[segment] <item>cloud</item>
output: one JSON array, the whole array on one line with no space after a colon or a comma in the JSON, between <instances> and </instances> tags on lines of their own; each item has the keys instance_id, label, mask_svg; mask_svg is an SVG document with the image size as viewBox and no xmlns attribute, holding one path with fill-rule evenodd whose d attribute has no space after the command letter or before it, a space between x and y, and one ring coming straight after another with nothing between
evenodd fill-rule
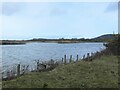
<instances>
[{"instance_id":1,"label":"cloud","mask_svg":"<svg viewBox=\"0 0 120 90\"><path fill-rule=\"evenodd\" d=\"M20 11L22 7L21 4L22 3L10 2L6 2L2 4L2 14L4 15L8 15L6 16L12 15Z\"/></svg>"},{"instance_id":2,"label":"cloud","mask_svg":"<svg viewBox=\"0 0 120 90\"><path fill-rule=\"evenodd\" d=\"M106 9L105 12L111 12L119 10L118 9L118 3L116 2L113 2L109 3L109 4Z\"/></svg>"},{"instance_id":3,"label":"cloud","mask_svg":"<svg viewBox=\"0 0 120 90\"><path fill-rule=\"evenodd\" d=\"M41 37L43 36L48 38L51 37L65 37L70 36L72 37L81 35L79 36L82 37L90 37L101 34L102 33L110 33L114 31L115 29L117 33L117 25L118 21L117 16L118 15L117 12L109 13L111 14L103 13L107 6L108 7L110 3L25 3L25 5L24 5L20 3L5 3L4 6L4 15L2 16L3 20L3 38L6 39L27 39L37 37ZM91 33L86 33L89 32Z\"/></svg>"},{"instance_id":4,"label":"cloud","mask_svg":"<svg viewBox=\"0 0 120 90\"><path fill-rule=\"evenodd\" d=\"M67 10L58 8L53 8L50 13L50 15L62 15L67 14Z\"/></svg>"}]
</instances>

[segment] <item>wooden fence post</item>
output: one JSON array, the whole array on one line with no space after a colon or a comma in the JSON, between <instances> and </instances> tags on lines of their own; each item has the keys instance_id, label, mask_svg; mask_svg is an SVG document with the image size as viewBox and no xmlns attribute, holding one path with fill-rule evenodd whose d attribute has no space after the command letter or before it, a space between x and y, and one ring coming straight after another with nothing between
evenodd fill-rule
<instances>
[{"instance_id":1,"label":"wooden fence post","mask_svg":"<svg viewBox=\"0 0 120 90\"><path fill-rule=\"evenodd\" d=\"M17 76L21 75L20 74L20 64L18 64L17 69Z\"/></svg>"},{"instance_id":2,"label":"wooden fence post","mask_svg":"<svg viewBox=\"0 0 120 90\"><path fill-rule=\"evenodd\" d=\"M37 72L39 72L39 70L40 64L38 59L37 64Z\"/></svg>"},{"instance_id":3,"label":"wooden fence post","mask_svg":"<svg viewBox=\"0 0 120 90\"><path fill-rule=\"evenodd\" d=\"M85 59L85 55L83 55L83 61Z\"/></svg>"},{"instance_id":4,"label":"wooden fence post","mask_svg":"<svg viewBox=\"0 0 120 90\"><path fill-rule=\"evenodd\" d=\"M72 55L70 55L70 61L69 61L71 64L72 60Z\"/></svg>"},{"instance_id":5,"label":"wooden fence post","mask_svg":"<svg viewBox=\"0 0 120 90\"><path fill-rule=\"evenodd\" d=\"M3 71L2 74L2 78L3 80L4 73Z\"/></svg>"},{"instance_id":6,"label":"wooden fence post","mask_svg":"<svg viewBox=\"0 0 120 90\"><path fill-rule=\"evenodd\" d=\"M11 69L10 73L11 77L14 77L13 72Z\"/></svg>"},{"instance_id":7,"label":"wooden fence post","mask_svg":"<svg viewBox=\"0 0 120 90\"><path fill-rule=\"evenodd\" d=\"M8 69L7 74L7 78L10 79L10 71Z\"/></svg>"},{"instance_id":8,"label":"wooden fence post","mask_svg":"<svg viewBox=\"0 0 120 90\"><path fill-rule=\"evenodd\" d=\"M90 54L88 52L87 54L87 60L91 59L90 58Z\"/></svg>"},{"instance_id":9,"label":"wooden fence post","mask_svg":"<svg viewBox=\"0 0 120 90\"><path fill-rule=\"evenodd\" d=\"M95 53L91 52L91 61L94 57L94 54Z\"/></svg>"},{"instance_id":10,"label":"wooden fence post","mask_svg":"<svg viewBox=\"0 0 120 90\"><path fill-rule=\"evenodd\" d=\"M64 55L64 62L66 65L66 55Z\"/></svg>"},{"instance_id":11,"label":"wooden fence post","mask_svg":"<svg viewBox=\"0 0 120 90\"><path fill-rule=\"evenodd\" d=\"M79 56L77 54L77 58L76 61L78 61Z\"/></svg>"},{"instance_id":12,"label":"wooden fence post","mask_svg":"<svg viewBox=\"0 0 120 90\"><path fill-rule=\"evenodd\" d=\"M62 63L64 63L63 57L62 59Z\"/></svg>"},{"instance_id":13,"label":"wooden fence post","mask_svg":"<svg viewBox=\"0 0 120 90\"><path fill-rule=\"evenodd\" d=\"M93 54L95 53L91 52L91 56L95 55Z\"/></svg>"}]
</instances>

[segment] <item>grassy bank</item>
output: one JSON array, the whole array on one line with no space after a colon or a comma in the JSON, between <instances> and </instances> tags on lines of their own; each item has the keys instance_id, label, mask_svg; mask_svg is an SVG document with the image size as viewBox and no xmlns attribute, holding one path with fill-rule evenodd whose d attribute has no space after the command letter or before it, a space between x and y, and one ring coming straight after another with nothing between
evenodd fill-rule
<instances>
[{"instance_id":1,"label":"grassy bank","mask_svg":"<svg viewBox=\"0 0 120 90\"><path fill-rule=\"evenodd\" d=\"M12 80L8 81L4 81L3 84L3 88L39 88L43 87L54 88L66 87L75 88L73 87L80 88L94 88L98 87L103 88L117 88L118 86L118 60L116 56L103 56L99 59L97 59L90 62L91 61L81 61L74 63L67 64L65 65L61 65L54 69L54 70L47 72L36 72L30 73Z\"/></svg>"}]
</instances>

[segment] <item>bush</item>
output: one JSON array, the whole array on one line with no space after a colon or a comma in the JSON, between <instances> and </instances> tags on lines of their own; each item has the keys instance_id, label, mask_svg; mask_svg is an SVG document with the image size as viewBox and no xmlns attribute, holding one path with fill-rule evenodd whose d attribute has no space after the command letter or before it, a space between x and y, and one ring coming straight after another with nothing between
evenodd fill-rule
<instances>
[{"instance_id":1,"label":"bush","mask_svg":"<svg viewBox=\"0 0 120 90\"><path fill-rule=\"evenodd\" d=\"M107 50L109 50L113 53L112 54L116 55L120 55L120 34L116 34L118 35L115 35L115 39L111 42L107 44L105 44Z\"/></svg>"}]
</instances>

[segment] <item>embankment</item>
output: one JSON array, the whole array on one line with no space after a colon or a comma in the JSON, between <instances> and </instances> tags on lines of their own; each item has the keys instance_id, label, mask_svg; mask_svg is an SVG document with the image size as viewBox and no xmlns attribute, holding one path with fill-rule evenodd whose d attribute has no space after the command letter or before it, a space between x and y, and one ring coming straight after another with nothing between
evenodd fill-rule
<instances>
[{"instance_id":1,"label":"embankment","mask_svg":"<svg viewBox=\"0 0 120 90\"><path fill-rule=\"evenodd\" d=\"M30 73L9 81L3 81L3 88L60 88L58 87L65 88L118 88L118 59L116 56L110 55L104 56L104 55L97 59L97 58L91 61L79 61L74 63L74 62L67 64L62 64L57 67L51 71L43 72L32 72Z\"/></svg>"}]
</instances>

